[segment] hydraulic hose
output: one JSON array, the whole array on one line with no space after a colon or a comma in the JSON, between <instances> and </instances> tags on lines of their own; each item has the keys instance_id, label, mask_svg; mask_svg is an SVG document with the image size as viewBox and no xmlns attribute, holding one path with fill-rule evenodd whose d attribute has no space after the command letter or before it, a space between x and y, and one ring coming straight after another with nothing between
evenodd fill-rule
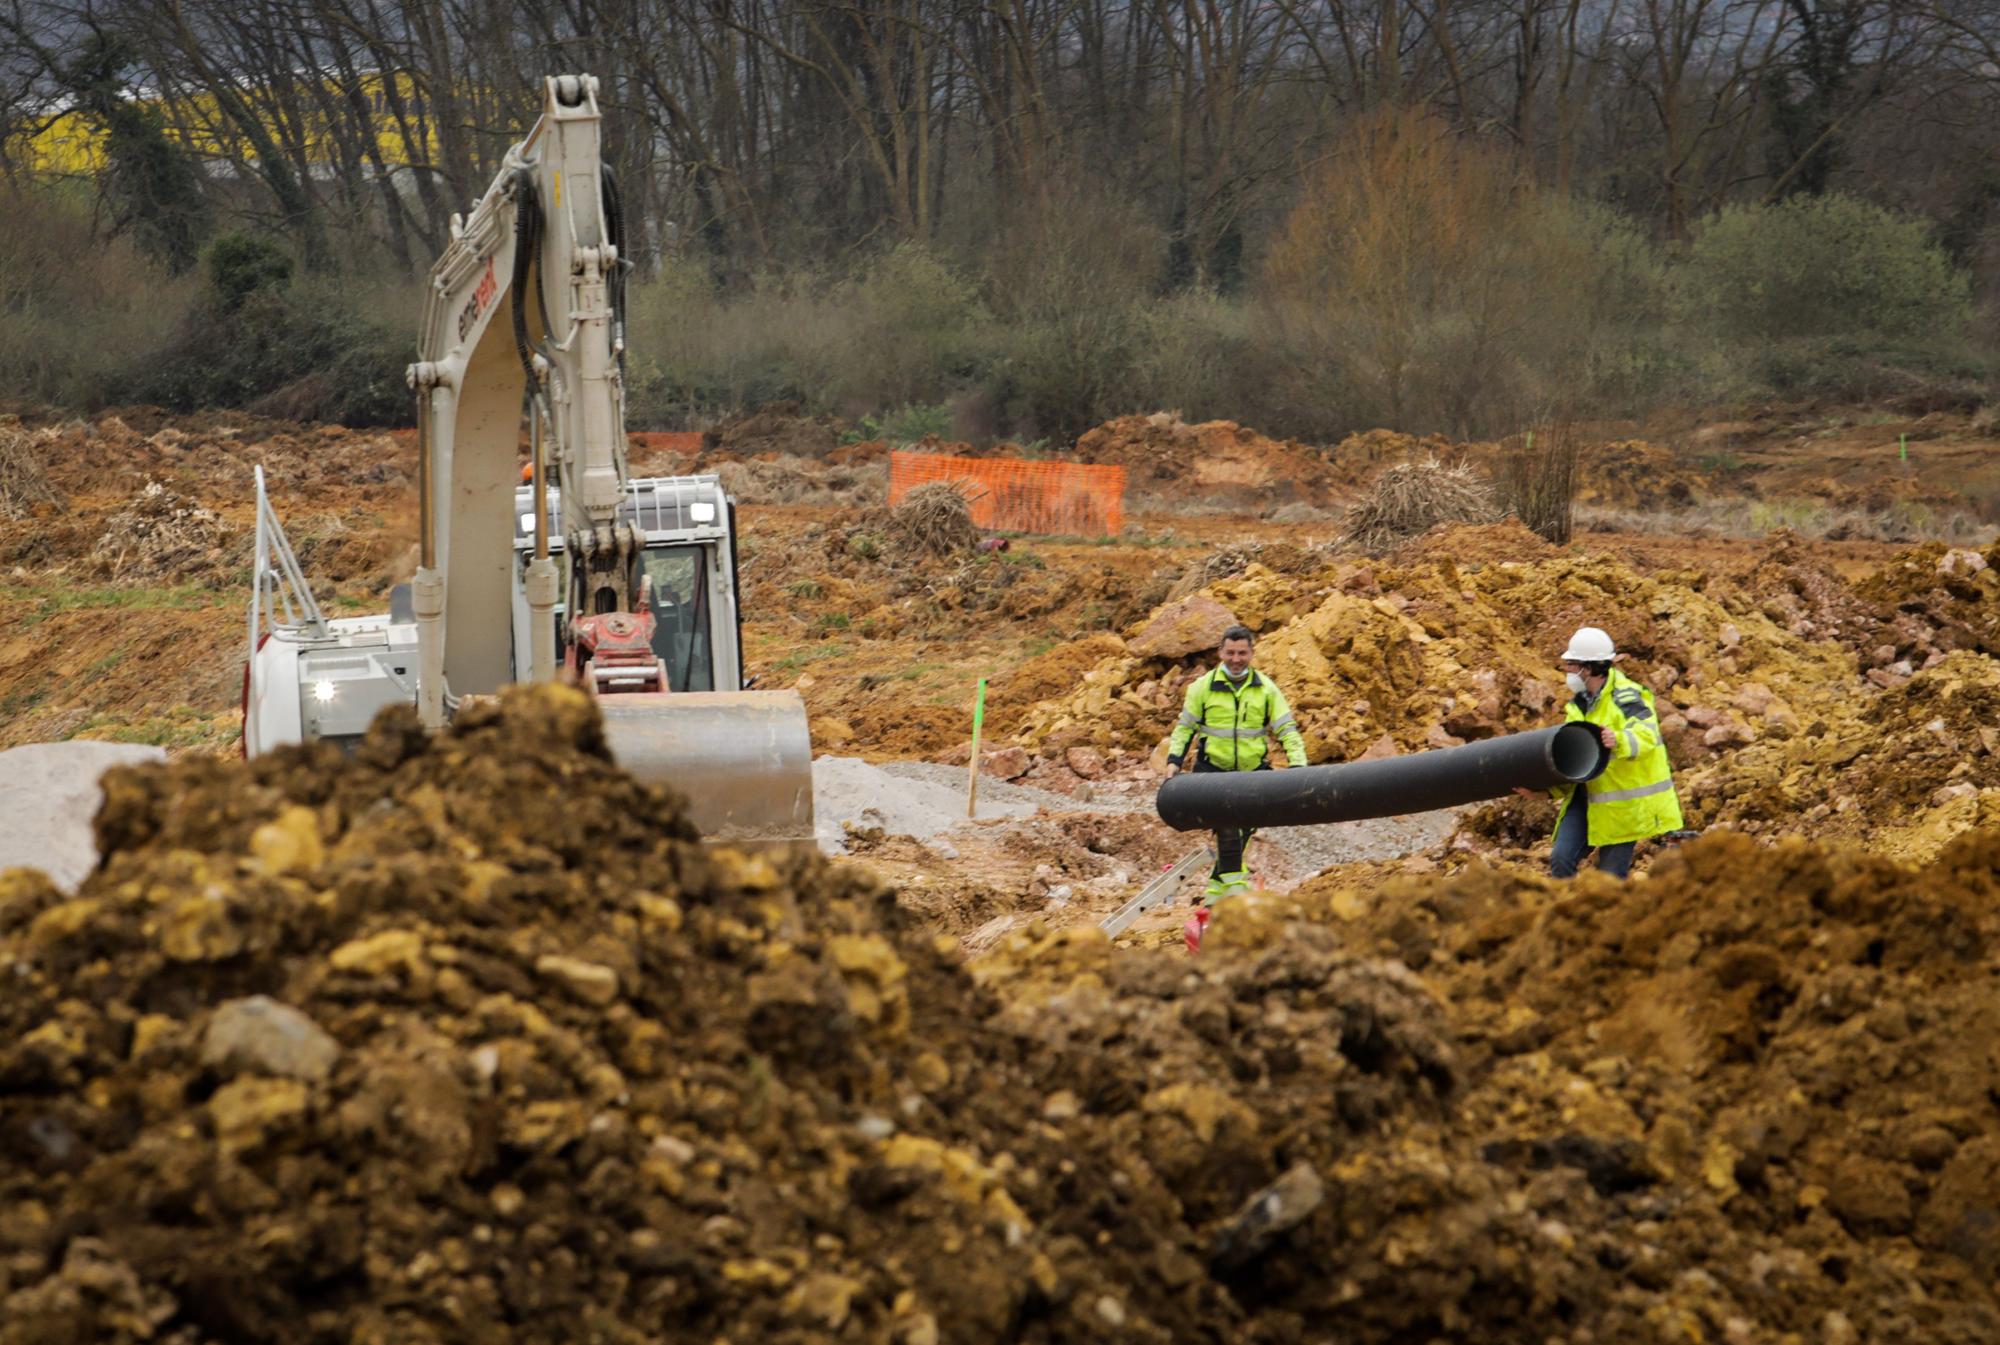
<instances>
[{"instance_id":1,"label":"hydraulic hose","mask_svg":"<svg viewBox=\"0 0 2000 1345\"><path fill-rule=\"evenodd\" d=\"M530 389L539 387L533 362L534 349L528 335L526 301L531 272L536 272L540 242L541 220L539 203L531 170L524 168L516 173L516 241L510 288L512 329L518 357L528 377Z\"/></svg>"},{"instance_id":2,"label":"hydraulic hose","mask_svg":"<svg viewBox=\"0 0 2000 1345\"><path fill-rule=\"evenodd\" d=\"M1179 774L1163 784L1156 799L1157 814L1170 826L1181 831L1309 825L1402 815L1474 803L1503 796L1516 787L1539 789L1588 781L1601 773L1611 758L1593 726L1574 723L1395 758L1285 770Z\"/></svg>"},{"instance_id":3,"label":"hydraulic hose","mask_svg":"<svg viewBox=\"0 0 2000 1345\"><path fill-rule=\"evenodd\" d=\"M622 199L612 165L606 161L601 164L600 179L609 237L617 258L609 278L609 288L614 327L613 345L621 372L624 368L627 291L627 275L633 264L627 259L625 222Z\"/></svg>"}]
</instances>

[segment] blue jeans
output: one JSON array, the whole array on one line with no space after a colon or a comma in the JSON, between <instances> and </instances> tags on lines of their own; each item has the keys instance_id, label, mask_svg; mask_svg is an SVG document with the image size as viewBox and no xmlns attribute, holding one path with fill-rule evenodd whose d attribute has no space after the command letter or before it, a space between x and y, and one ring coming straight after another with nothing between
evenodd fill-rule
<instances>
[{"instance_id":1,"label":"blue jeans","mask_svg":"<svg viewBox=\"0 0 2000 1345\"><path fill-rule=\"evenodd\" d=\"M1588 842L1587 801L1578 785L1578 791L1561 819L1552 847L1550 858L1550 872L1553 877L1566 878L1574 876L1581 862L1592 849ZM1598 869L1620 878L1628 877L1636 842L1623 842L1598 848Z\"/></svg>"}]
</instances>

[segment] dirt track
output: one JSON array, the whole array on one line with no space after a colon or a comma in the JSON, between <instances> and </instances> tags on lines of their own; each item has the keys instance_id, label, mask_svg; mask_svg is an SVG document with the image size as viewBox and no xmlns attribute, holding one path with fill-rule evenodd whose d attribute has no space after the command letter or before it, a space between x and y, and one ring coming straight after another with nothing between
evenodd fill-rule
<instances>
[{"instance_id":1,"label":"dirt track","mask_svg":"<svg viewBox=\"0 0 2000 1345\"><path fill-rule=\"evenodd\" d=\"M1554 548L1508 524L1456 529L1370 556L1336 544L1332 515L1283 524L1252 514L1148 514L1114 543L1020 539L1005 555L913 562L867 496L875 449L758 469L837 501L745 506L752 666L807 698L818 748L933 788L963 786L969 688L992 675L985 788L1040 812L907 836L856 813L843 860L772 864L690 846L675 809L611 771L579 706L553 690L516 696L437 742L387 722L352 763L322 751L231 762L250 465L263 460L327 605L365 611L408 564L407 441L219 421L176 427L134 419L33 437L47 493L0 524L0 733L8 744L77 734L162 742L180 763L114 777L98 831L110 857L73 900L21 871L0 878L0 964L17 968L0 1033L0 1342L301 1340L650 1339L1457 1341L1982 1342L2000 1338L1994 961L2000 797L2000 547L1673 533L1753 471L1675 449L1672 472L1594 478L1607 507L1654 511L1646 528ZM1600 620L1655 689L1690 822L1722 835L1643 853L1637 882L1541 879L1547 805L1507 799L1437 828L1385 823L1359 858L1274 836L1266 894L1225 907L1195 963L1165 912L1113 947L1089 926L1189 845L1146 811L1160 740L1221 612L1261 631L1259 663L1285 683L1318 760L1408 751L1549 722L1561 695L1549 654L1577 623ZM1306 449L1144 420L1107 428L1106 445L1142 463L1149 434L1219 436L1274 474ZM1414 444L1380 433L1325 453L1321 511ZM1734 429L1731 451L1774 481L1798 459ZM1980 483L1929 479L1930 508L1980 508ZM1166 472L1151 488L1207 510L1219 485ZM540 826L557 781L584 833ZM1641 480L1689 486L1682 503L1619 494ZM1658 467L1619 430L1606 458ZM1815 508L1860 509L1837 478ZM1228 489L1274 490L1239 465Z\"/></svg>"}]
</instances>

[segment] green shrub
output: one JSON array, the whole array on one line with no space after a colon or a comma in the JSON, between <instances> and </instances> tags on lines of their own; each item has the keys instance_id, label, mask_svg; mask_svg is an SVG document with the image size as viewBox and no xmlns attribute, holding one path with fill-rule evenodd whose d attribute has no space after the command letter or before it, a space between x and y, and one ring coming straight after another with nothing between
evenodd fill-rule
<instances>
[{"instance_id":1,"label":"green shrub","mask_svg":"<svg viewBox=\"0 0 2000 1345\"><path fill-rule=\"evenodd\" d=\"M1756 343L1740 359L1750 386L1755 392L1789 397L1864 401L1917 398L1930 409L1953 407L1968 410L1982 402L1995 372L1992 360L1956 337L1941 337L1928 341L1883 339L1849 334L1817 338L1793 338Z\"/></svg>"},{"instance_id":2,"label":"green shrub","mask_svg":"<svg viewBox=\"0 0 2000 1345\"><path fill-rule=\"evenodd\" d=\"M218 306L225 312L235 311L252 295L266 290L281 291L290 285L296 267L292 257L280 244L266 236L242 232L231 232L219 236L206 251L204 262L211 292Z\"/></svg>"},{"instance_id":3,"label":"green shrub","mask_svg":"<svg viewBox=\"0 0 2000 1345\"><path fill-rule=\"evenodd\" d=\"M1041 199L1024 203L1002 231L988 261L990 298L1002 325L1001 358L989 380L992 395L1015 430L1070 438L1129 405L1133 379L1146 345L1146 305L1164 269L1166 238L1135 206L1079 183L1053 185Z\"/></svg>"},{"instance_id":4,"label":"green shrub","mask_svg":"<svg viewBox=\"0 0 2000 1345\"><path fill-rule=\"evenodd\" d=\"M1270 371L1252 337L1252 322L1244 304L1207 290L1190 290L1155 301L1144 308L1142 336L1125 401L1112 407L1113 412L1175 410L1190 423L1215 419L1252 419L1265 401Z\"/></svg>"},{"instance_id":5,"label":"green shrub","mask_svg":"<svg viewBox=\"0 0 2000 1345\"><path fill-rule=\"evenodd\" d=\"M758 276L732 296L721 295L701 261L679 257L665 262L655 275L632 284L628 332L628 418L634 426L681 427L771 402L790 401L822 405L811 378L802 371L800 350L832 345L832 338L819 333L825 307L817 298L821 280L808 270Z\"/></svg>"},{"instance_id":6,"label":"green shrub","mask_svg":"<svg viewBox=\"0 0 2000 1345\"><path fill-rule=\"evenodd\" d=\"M1698 231L1681 272L1678 301L1681 319L1735 343L1846 336L1878 338L1952 337L1962 331L1971 313L1970 283L1932 240L1929 226L1921 220L1850 197L1795 198L1771 206L1728 206Z\"/></svg>"},{"instance_id":7,"label":"green shrub","mask_svg":"<svg viewBox=\"0 0 2000 1345\"><path fill-rule=\"evenodd\" d=\"M413 414L404 372L415 351L411 330L394 331L349 309L337 291L316 286L285 290L266 288L251 291L232 312L213 299L190 316L171 343L111 378L112 395L118 400L145 401L179 412L218 407L249 407L269 414L358 425L407 424Z\"/></svg>"},{"instance_id":8,"label":"green shrub","mask_svg":"<svg viewBox=\"0 0 2000 1345\"><path fill-rule=\"evenodd\" d=\"M198 288L190 279L176 279L125 236L102 238L96 233L91 205L82 193L70 188L0 187L0 293L0 380L8 396L80 408L99 399L114 371L167 341L195 302ZM87 252L88 265L77 262Z\"/></svg>"},{"instance_id":9,"label":"green shrub","mask_svg":"<svg viewBox=\"0 0 2000 1345\"><path fill-rule=\"evenodd\" d=\"M981 338L986 322L974 285L921 245L902 244L869 260L854 277L832 287L828 300L831 320L821 328L832 338L825 348L806 354L807 362L824 370L819 382L823 401L834 406L906 406L937 402L975 376L986 357Z\"/></svg>"},{"instance_id":10,"label":"green shrub","mask_svg":"<svg viewBox=\"0 0 2000 1345\"><path fill-rule=\"evenodd\" d=\"M1367 119L1341 142L1288 217L1259 277L1260 339L1274 365L1289 424L1328 437L1358 425L1385 424L1420 432L1488 433L1509 428L1548 408L1575 407L1605 389L1636 395L1657 377L1641 335L1658 309L1659 267L1648 245L1624 221L1542 190L1512 154L1454 134L1443 122L1422 111L1397 111Z\"/></svg>"},{"instance_id":11,"label":"green shrub","mask_svg":"<svg viewBox=\"0 0 2000 1345\"><path fill-rule=\"evenodd\" d=\"M972 285L924 248L905 244L873 257L843 278L808 267L763 273L731 292L720 292L698 259L670 259L653 278L634 285L628 330L631 420L637 425L690 423L780 400L855 413L881 407L931 405L976 378L984 362L985 319Z\"/></svg>"},{"instance_id":12,"label":"green shrub","mask_svg":"<svg viewBox=\"0 0 2000 1345\"><path fill-rule=\"evenodd\" d=\"M841 443L850 444L879 440L899 445L913 443L932 435L945 436L951 432L953 418L951 408L943 404L908 404L882 417L871 415L863 416L855 425L841 435Z\"/></svg>"},{"instance_id":13,"label":"green shrub","mask_svg":"<svg viewBox=\"0 0 2000 1345\"><path fill-rule=\"evenodd\" d=\"M942 436L949 434L952 427L952 411L945 404L907 404L891 413L883 423L885 436L892 441L906 443L918 441L933 435Z\"/></svg>"}]
</instances>

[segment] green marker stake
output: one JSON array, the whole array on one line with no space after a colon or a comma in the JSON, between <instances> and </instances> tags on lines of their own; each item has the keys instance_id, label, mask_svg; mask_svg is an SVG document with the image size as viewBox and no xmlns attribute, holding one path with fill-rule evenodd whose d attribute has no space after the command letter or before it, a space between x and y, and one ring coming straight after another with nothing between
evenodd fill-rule
<instances>
[{"instance_id":1,"label":"green marker stake","mask_svg":"<svg viewBox=\"0 0 2000 1345\"><path fill-rule=\"evenodd\" d=\"M968 793L968 819L975 816L977 788L979 773L979 754L987 680L982 678L978 680L973 721Z\"/></svg>"},{"instance_id":2,"label":"green marker stake","mask_svg":"<svg viewBox=\"0 0 2000 1345\"><path fill-rule=\"evenodd\" d=\"M1904 462L1908 461L1907 448L1907 433L1899 435L1900 460Z\"/></svg>"}]
</instances>

